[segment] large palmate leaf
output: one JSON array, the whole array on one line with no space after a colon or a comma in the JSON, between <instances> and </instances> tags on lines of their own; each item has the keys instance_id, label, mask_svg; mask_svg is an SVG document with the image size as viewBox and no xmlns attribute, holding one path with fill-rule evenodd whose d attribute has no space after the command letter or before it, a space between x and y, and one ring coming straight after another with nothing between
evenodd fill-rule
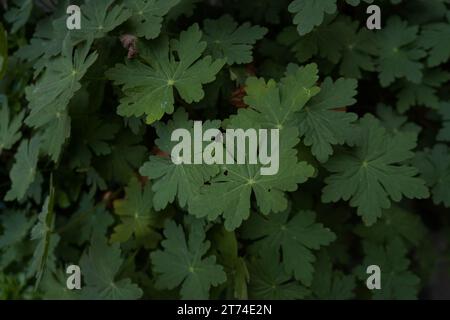
<instances>
[{"instance_id":1,"label":"large palmate leaf","mask_svg":"<svg viewBox=\"0 0 450 320\"><path fill-rule=\"evenodd\" d=\"M427 54L417 46L415 42L418 36L418 26L409 26L407 22L403 21L398 17L393 17L388 20L387 24L378 35L377 40L378 69L380 82L383 87L390 85L396 78L404 78L414 83L421 83L423 64L418 61Z\"/></svg>"},{"instance_id":2,"label":"large palmate leaf","mask_svg":"<svg viewBox=\"0 0 450 320\"><path fill-rule=\"evenodd\" d=\"M178 4L181 0L125 0L124 5L132 11L132 15L128 23L129 27L136 36L140 37L144 37L147 39L154 39L160 34L163 18L169 11L172 8Z\"/></svg>"},{"instance_id":3,"label":"large palmate leaf","mask_svg":"<svg viewBox=\"0 0 450 320\"><path fill-rule=\"evenodd\" d=\"M355 99L357 83L355 80L341 78L334 82L330 78L326 78L322 84L320 93L311 99L299 114L300 124L299 128L301 136L304 136L304 144L311 147L311 152L320 162L325 162L333 152L332 145L339 144L344 144L346 136L351 128L351 123L357 119L357 115L353 113L344 111L340 113L336 108L344 108L355 103Z\"/></svg>"},{"instance_id":4,"label":"large palmate leaf","mask_svg":"<svg viewBox=\"0 0 450 320\"><path fill-rule=\"evenodd\" d=\"M214 58L225 58L229 65L235 64L250 63L252 60L252 46L267 33L268 29L258 26L252 26L248 23L245 23L239 26L237 22L235 22L231 16L226 15L216 20L212 20L208 19L204 21L204 37L208 44L207 51L211 53Z\"/></svg>"},{"instance_id":5,"label":"large palmate leaf","mask_svg":"<svg viewBox=\"0 0 450 320\"><path fill-rule=\"evenodd\" d=\"M153 265L153 271L157 274L156 285L162 288L166 288L171 289L181 285L180 295L184 299L207 299L209 295L209 290L211 286L216 286L226 280L226 276L222 266L216 264L216 257L211 255L204 257L210 246L210 242L205 240L205 233L200 222L194 222L191 226L188 239L186 236L183 228L172 221L167 221L164 231L164 235L166 239L162 241L163 251L159 250L151 253L151 257Z\"/></svg>"},{"instance_id":6,"label":"large palmate leaf","mask_svg":"<svg viewBox=\"0 0 450 320\"><path fill-rule=\"evenodd\" d=\"M316 65L309 65L283 78L279 84L272 80L266 83L263 79L252 78L248 79L247 84L245 101L251 106L247 109L240 110L238 114L229 119L227 128L241 128L246 129L257 128L276 129L280 130L279 146L275 146L274 152L278 152L279 158L278 170L271 172L271 175L262 175L262 169L266 166L259 164L229 164L223 165L220 175L214 178L209 185L204 186L199 194L189 203L189 212L198 217L208 217L211 221L222 215L225 220L225 227L229 230L233 230L249 217L251 204L251 195L255 194L257 206L265 214L282 211L287 208L287 200L284 192L296 190L299 184L304 182L314 174L314 168L303 161L298 161L297 152L294 148L299 141L297 128L295 126L295 112L300 110L310 98L320 90L314 86L317 75Z\"/></svg>"},{"instance_id":7,"label":"large palmate leaf","mask_svg":"<svg viewBox=\"0 0 450 320\"><path fill-rule=\"evenodd\" d=\"M293 22L297 25L298 34L303 35L309 33L314 27L319 25L322 23L325 14L331 14L335 12L337 8L336 4L336 0L325 0L321 1L307 0L295 0L289 5L288 10L295 14Z\"/></svg>"},{"instance_id":8,"label":"large palmate leaf","mask_svg":"<svg viewBox=\"0 0 450 320\"><path fill-rule=\"evenodd\" d=\"M366 114L360 121L359 128L350 138L350 144L355 147L349 152L341 152L329 160L325 166L333 174L325 179L326 185L323 190L322 197L323 202L335 202L340 199L349 200L352 207L358 207L357 211L366 225L372 225L381 216L382 210L390 207L392 201L399 202L403 196L410 198L424 198L430 196L424 181L417 177L418 170L403 161L413 158L414 154L411 150L416 146L417 134L412 132L400 133L391 136L375 117Z\"/></svg>"},{"instance_id":9,"label":"large palmate leaf","mask_svg":"<svg viewBox=\"0 0 450 320\"><path fill-rule=\"evenodd\" d=\"M91 245L88 251L83 254L80 261L80 267L83 272L84 280L86 284L82 289L82 296L84 299L107 300L133 300L142 297L142 290L128 278L124 278L120 279L118 275L123 262L120 249L119 244L115 244L108 246L104 237L94 237L91 241Z\"/></svg>"},{"instance_id":10,"label":"large palmate leaf","mask_svg":"<svg viewBox=\"0 0 450 320\"><path fill-rule=\"evenodd\" d=\"M84 5L80 7L83 14L81 21L81 29L71 31L71 33L76 40L85 40L101 38L114 29L126 21L131 15L131 11L126 9L123 4L114 4L115 0L86 0Z\"/></svg>"},{"instance_id":11,"label":"large palmate leaf","mask_svg":"<svg viewBox=\"0 0 450 320\"><path fill-rule=\"evenodd\" d=\"M313 265L315 258L311 250L316 250L323 246L328 244L335 239L335 234L321 224L315 222L315 213L311 211L301 211L290 218L288 211L271 215L267 218L260 215L254 214L245 224L243 228L243 236L248 239L257 240L254 244L255 250L262 256L268 252L272 252L276 257L281 250L284 269L288 275L294 275L296 279L300 281L307 286L311 285L314 270Z\"/></svg>"},{"instance_id":12,"label":"large palmate leaf","mask_svg":"<svg viewBox=\"0 0 450 320\"><path fill-rule=\"evenodd\" d=\"M115 84L122 85L125 96L121 99L121 103L118 109L120 115L128 117L146 115L148 124L160 119L166 113L172 113L174 109L174 88L177 90L183 100L189 103L200 101L204 96L202 85L213 81L215 76L224 64L225 60L214 60L209 56L201 58L202 54L206 48L206 42L201 41L202 33L196 23L181 34L179 40L172 40L169 46L169 40L165 35L150 45L146 44L139 45L139 60L134 60L124 65L117 65L107 73L109 78L114 80ZM177 59L171 52L177 52Z\"/></svg>"}]
</instances>

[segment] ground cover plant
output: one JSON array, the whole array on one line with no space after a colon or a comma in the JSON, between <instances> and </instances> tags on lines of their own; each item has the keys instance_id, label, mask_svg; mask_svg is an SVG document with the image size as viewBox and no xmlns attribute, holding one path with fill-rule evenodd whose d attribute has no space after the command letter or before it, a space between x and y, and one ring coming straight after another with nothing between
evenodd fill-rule
<instances>
[{"instance_id":1,"label":"ground cover plant","mask_svg":"<svg viewBox=\"0 0 450 320\"><path fill-rule=\"evenodd\" d=\"M2 0L0 34L0 299L428 299L448 297L449 272L450 162L450 0L281 0L235 1L207 0ZM202 121L204 129L279 129L279 167L274 175L261 175L262 164L176 164L171 157L171 133L179 127L194 133L194 121ZM366 284L368 265L380 266L381 289L370 290ZM381 10L381 29L367 29L368 7L375 3ZM68 289L68 266L78 266L81 273L81 289ZM77 4L81 11L80 28L70 28L68 6Z\"/></svg>"}]
</instances>

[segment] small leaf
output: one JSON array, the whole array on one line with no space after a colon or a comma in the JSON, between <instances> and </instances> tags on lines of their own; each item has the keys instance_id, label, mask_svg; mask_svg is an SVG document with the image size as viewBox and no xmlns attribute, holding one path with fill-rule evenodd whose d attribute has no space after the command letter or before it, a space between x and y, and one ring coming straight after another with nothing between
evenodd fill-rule
<instances>
[{"instance_id":1,"label":"small leaf","mask_svg":"<svg viewBox=\"0 0 450 320\"><path fill-rule=\"evenodd\" d=\"M107 76L118 85L122 85L122 89L125 95L121 100L118 110L118 114L126 117L146 115L148 125L161 119L164 114L171 114L174 110L174 88L178 91L182 99L188 103L200 101L204 96L203 85L214 81L216 75L224 64L225 60L214 60L209 56L201 57L206 48L206 42L201 41L202 33L196 23L185 31L181 32L179 40L173 39L170 43L167 37L163 36L151 44L143 44L138 47L140 59L128 60L126 65L119 64L107 72ZM178 59L171 53L176 51Z\"/></svg>"},{"instance_id":2,"label":"small leaf","mask_svg":"<svg viewBox=\"0 0 450 320\"><path fill-rule=\"evenodd\" d=\"M357 212L362 218L366 225L372 225L382 215L382 210L391 207L391 201L399 202L403 196L410 199L415 198L421 199L428 197L429 193L424 181L417 176L418 170L412 166L405 163L405 161L413 158L414 154L411 150L416 147L417 134L413 132L390 134L383 128L378 119L367 113L360 121L358 131L354 131L349 139L354 148L349 151L344 151L331 158L324 166L333 174L325 179L326 186L322 191L322 201L327 202L335 202L341 199L350 201L350 206L358 208Z\"/></svg>"}]
</instances>

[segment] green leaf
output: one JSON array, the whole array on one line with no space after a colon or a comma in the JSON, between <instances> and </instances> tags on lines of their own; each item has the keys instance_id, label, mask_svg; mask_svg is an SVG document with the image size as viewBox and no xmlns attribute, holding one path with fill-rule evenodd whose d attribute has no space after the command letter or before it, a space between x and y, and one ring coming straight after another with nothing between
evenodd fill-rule
<instances>
[{"instance_id":1,"label":"green leaf","mask_svg":"<svg viewBox=\"0 0 450 320\"><path fill-rule=\"evenodd\" d=\"M20 130L21 128L25 113L23 110L12 119L10 117L10 112L7 98L0 95L0 101L2 105L0 112L0 155L3 150L11 149L15 143L21 139L22 135Z\"/></svg>"},{"instance_id":2,"label":"green leaf","mask_svg":"<svg viewBox=\"0 0 450 320\"><path fill-rule=\"evenodd\" d=\"M390 207L392 201L399 202L403 196L410 199L415 198L421 199L430 196L423 180L415 176L419 173L416 168L404 163L405 161L413 158L414 154L411 150L415 148L417 137L416 133L407 132L394 135L389 134L381 125L379 121L370 114L366 114L360 121L358 128L351 135L349 143L354 147L351 151L338 153L324 166L333 174L325 179L326 185L322 192L322 202L337 202L340 198L346 201L350 199L350 206L358 208L357 212L362 218L366 225L372 225L381 216L382 210Z\"/></svg>"},{"instance_id":3,"label":"green leaf","mask_svg":"<svg viewBox=\"0 0 450 320\"><path fill-rule=\"evenodd\" d=\"M167 17L169 21L173 21L177 20L180 16L190 17L192 16L199 2L203 1L201 0L180 0L180 2L171 9L170 9L169 13Z\"/></svg>"},{"instance_id":4,"label":"green leaf","mask_svg":"<svg viewBox=\"0 0 450 320\"><path fill-rule=\"evenodd\" d=\"M172 289L181 285L181 289L180 293L182 299L208 299L210 287L215 286L226 281L226 275L222 267L216 263L216 257L212 255L204 257L210 247L210 242L205 240L205 233L202 225L198 221L191 225L188 240L182 227L177 225L172 221L167 221L164 230L164 235L166 239L162 241L163 250L159 250L151 253L151 257L153 266L153 270L156 274L156 285L160 288Z\"/></svg>"},{"instance_id":5,"label":"green leaf","mask_svg":"<svg viewBox=\"0 0 450 320\"><path fill-rule=\"evenodd\" d=\"M312 31L314 27L321 25L323 21L326 14L334 14L337 10L337 0L323 0L319 1L311 0L293 0L288 7L289 12L293 13L294 17L293 22L297 25L297 29L298 33L302 36ZM368 3L370 3L374 0L346 0L347 3L353 6L359 5L361 1Z\"/></svg>"},{"instance_id":6,"label":"green leaf","mask_svg":"<svg viewBox=\"0 0 450 320\"><path fill-rule=\"evenodd\" d=\"M294 119L297 112L301 110L311 98L318 94L320 90L315 84L318 79L317 72L317 65L313 64L309 64L302 67L296 67L296 65L289 65L287 74L277 83L273 80L266 81L261 78L248 78L246 82L246 95L244 100L249 106L249 108L239 110L237 116L232 116L230 123L232 127L251 128L273 128L280 129L282 137L284 130L288 132L284 135L287 139L288 134L296 136L295 132L289 131L297 127L297 123Z\"/></svg>"},{"instance_id":7,"label":"green leaf","mask_svg":"<svg viewBox=\"0 0 450 320\"><path fill-rule=\"evenodd\" d=\"M132 16L129 20L128 23L132 33L139 37L144 37L147 39L154 39L160 34L163 17L174 7L181 1L179 0L125 0L124 5L132 11Z\"/></svg>"},{"instance_id":8,"label":"green leaf","mask_svg":"<svg viewBox=\"0 0 450 320\"><path fill-rule=\"evenodd\" d=\"M419 26L408 26L408 23L396 16L389 19L386 26L378 34L376 41L378 56L378 65L379 79L382 86L386 87L392 83L396 78L406 78L409 82L418 83L422 80L422 74L423 64L418 61L427 54L417 47L416 43Z\"/></svg>"},{"instance_id":9,"label":"green leaf","mask_svg":"<svg viewBox=\"0 0 450 320\"><path fill-rule=\"evenodd\" d=\"M419 289L420 280L415 274L408 270L410 262L406 256L407 251L401 240L398 238L389 242L385 245L381 245L365 242L363 246L364 248L365 256L362 268L359 268L360 280L364 281L367 279L366 268L370 265L378 265L381 270L381 280L382 282L381 289L371 291L373 299L393 300L394 299L405 300L416 299Z\"/></svg>"},{"instance_id":10,"label":"green leaf","mask_svg":"<svg viewBox=\"0 0 450 320\"><path fill-rule=\"evenodd\" d=\"M88 251L83 254L80 261L80 267L83 272L83 276L85 284L81 291L83 299L106 300L132 300L139 299L143 293L141 289L128 278L120 278L120 269L123 264L119 244L115 244L108 246L104 237L94 237L91 241L91 245Z\"/></svg>"},{"instance_id":11,"label":"green leaf","mask_svg":"<svg viewBox=\"0 0 450 320\"><path fill-rule=\"evenodd\" d=\"M134 235L136 239L141 240L146 239L146 242L151 241L155 241L159 238L159 234L154 229L157 217L152 205L153 199L153 194L150 183L147 183L142 189L140 182L135 178L133 178L125 190L125 199L117 200L114 201L114 209L116 214L120 217L121 223L116 225L114 229L114 232L111 237L111 242L125 242L131 238Z\"/></svg>"},{"instance_id":12,"label":"green leaf","mask_svg":"<svg viewBox=\"0 0 450 320\"><path fill-rule=\"evenodd\" d=\"M441 64L446 63L450 57L450 14L445 23L435 23L429 24L424 26L419 39L419 45L423 48L429 50L429 54L427 60L428 65L431 67L437 66Z\"/></svg>"},{"instance_id":13,"label":"green leaf","mask_svg":"<svg viewBox=\"0 0 450 320\"><path fill-rule=\"evenodd\" d=\"M15 163L10 172L10 178L12 182L11 188L5 196L5 201L20 200L24 199L28 189L35 179L36 175L37 166L40 147L40 136L35 136L30 140L23 140L21 143L15 156Z\"/></svg>"},{"instance_id":14,"label":"green leaf","mask_svg":"<svg viewBox=\"0 0 450 320\"><path fill-rule=\"evenodd\" d=\"M341 272L334 269L328 253L325 251L321 251L314 266L315 273L311 288L315 298L329 300L339 300L354 299L354 290L356 286L355 276L350 275L346 275Z\"/></svg>"},{"instance_id":15,"label":"green leaf","mask_svg":"<svg viewBox=\"0 0 450 320\"><path fill-rule=\"evenodd\" d=\"M204 21L204 38L208 44L207 51L216 59L225 58L228 65L237 64L249 63L253 61L252 53L253 45L259 40L263 38L268 31L266 28L258 26L252 26L247 22L239 26L237 22L234 21L232 17L228 15L225 15L220 18L215 20L208 19Z\"/></svg>"},{"instance_id":16,"label":"green leaf","mask_svg":"<svg viewBox=\"0 0 450 320\"><path fill-rule=\"evenodd\" d=\"M446 207L450 207L450 149L446 146L442 144L437 144L431 149L425 149L425 151L417 153L414 163L421 173L421 177L425 180L428 186L430 187L433 201L436 205L442 204Z\"/></svg>"},{"instance_id":17,"label":"green leaf","mask_svg":"<svg viewBox=\"0 0 450 320\"><path fill-rule=\"evenodd\" d=\"M45 126L43 130L42 137L42 149L46 154L50 155L52 160L56 162L58 161L61 155L66 140L70 137L71 133L71 119L67 111L56 112L55 118L51 120Z\"/></svg>"},{"instance_id":18,"label":"green leaf","mask_svg":"<svg viewBox=\"0 0 450 320\"><path fill-rule=\"evenodd\" d=\"M280 159L280 170L276 175L270 176L260 174L261 165L248 165L232 164L224 166L220 175L212 179L210 185L206 185L200 190L200 194L196 195L189 204L189 212L197 217L207 217L210 221L214 221L218 216L223 216L225 228L229 231L233 230L240 226L244 220L249 218L251 206L251 198L254 193L257 205L262 213L266 214L283 211L287 208L288 202L285 193L289 191L293 191L297 189L299 184L303 183L314 174L314 169L305 162L297 162L296 156L291 153L286 157L281 154Z\"/></svg>"},{"instance_id":19,"label":"green leaf","mask_svg":"<svg viewBox=\"0 0 450 320\"><path fill-rule=\"evenodd\" d=\"M172 203L176 197L180 206L185 207L189 199L193 198L199 191L200 187L208 180L219 173L219 169L218 165L195 164L175 164L170 157L172 147L177 143L169 141L172 131L179 128L185 128L194 136L193 132L194 124L192 120L188 120L188 114L181 108L173 115L173 119L166 124L156 123L155 126L159 139L156 140L156 145L168 156L151 156L149 160L140 169L140 174L148 177L154 181L152 188L154 192L153 206L157 210L165 208L168 203ZM220 121L207 121L203 123L203 130L220 127Z\"/></svg>"},{"instance_id":20,"label":"green leaf","mask_svg":"<svg viewBox=\"0 0 450 320\"><path fill-rule=\"evenodd\" d=\"M75 41L95 39L103 38L111 31L126 21L131 15L131 11L124 8L124 4L114 4L115 0L86 0L84 5L80 8L83 14L81 18L81 29L77 30L71 30L69 34L72 34Z\"/></svg>"},{"instance_id":21,"label":"green leaf","mask_svg":"<svg viewBox=\"0 0 450 320\"><path fill-rule=\"evenodd\" d=\"M67 112L67 108L70 101L74 95L81 87L80 81L87 71L97 58L97 54L95 52L89 55L90 44L88 43L79 48L75 49L66 43L62 56L52 60L40 80L36 84L26 88L26 95L29 102L30 114L25 121L26 124L35 128L44 127L46 130L43 136L43 143L46 147L45 149L51 157L53 161L57 161L60 154L62 145L68 137L70 133L70 119Z\"/></svg>"},{"instance_id":22,"label":"green leaf","mask_svg":"<svg viewBox=\"0 0 450 320\"><path fill-rule=\"evenodd\" d=\"M253 245L255 249L262 257L266 251L273 253L276 257L281 250L283 259L282 262L284 269L288 275L293 275L305 285L310 286L312 281L314 272L313 263L316 260L311 250L317 250L335 240L335 234L321 224L316 222L316 216L314 212L310 211L301 211L290 218L287 210L285 212L271 215L267 218L260 215L254 214L251 218L244 226L242 232L243 236L248 239L257 240Z\"/></svg>"},{"instance_id":23,"label":"green leaf","mask_svg":"<svg viewBox=\"0 0 450 320\"><path fill-rule=\"evenodd\" d=\"M169 47L169 40L164 35L151 45L139 43L139 59L135 59L125 65L119 64L107 72L108 77L117 85L123 85L122 89L125 96L121 99L118 111L120 115L128 117L133 116L139 117L145 114L149 124L161 119L165 113L171 114L174 109L174 88L176 88L182 99L187 103L198 102L204 97L203 84L209 83L215 80L215 76L224 64L224 60L214 60L209 56L199 59L206 48L206 42L201 41L202 33L196 23L185 31L181 32L179 40L172 40ZM172 53L177 52L177 60Z\"/></svg>"},{"instance_id":24,"label":"green leaf","mask_svg":"<svg viewBox=\"0 0 450 320\"><path fill-rule=\"evenodd\" d=\"M71 290L67 288L67 275L63 272L56 272L55 274L51 273L46 273L43 278L41 284L40 288L43 293L43 298L50 300L73 300L81 298L78 290Z\"/></svg>"},{"instance_id":25,"label":"green leaf","mask_svg":"<svg viewBox=\"0 0 450 320\"><path fill-rule=\"evenodd\" d=\"M319 94L311 99L303 110L299 114L300 123L299 127L300 133L304 138L304 144L311 147L312 154L321 162L326 162L333 152L332 145L340 144L344 144L346 136L351 128L351 123L357 119L357 115L353 113L344 111L340 113L337 109L352 105L357 101L353 98L356 94L357 80L341 78L334 82L330 78L326 78L323 83Z\"/></svg>"},{"instance_id":26,"label":"green leaf","mask_svg":"<svg viewBox=\"0 0 450 320\"><path fill-rule=\"evenodd\" d=\"M323 0L319 1L311 0L295 0L290 3L288 8L289 12L294 13L294 17L293 21L297 26L297 30L300 35L304 35L310 32L316 26L320 25L323 21L325 14L333 14L337 9L336 0Z\"/></svg>"},{"instance_id":27,"label":"green leaf","mask_svg":"<svg viewBox=\"0 0 450 320\"><path fill-rule=\"evenodd\" d=\"M309 294L309 290L302 286L297 281L293 281L289 275L280 266L278 260L271 255L264 255L264 257L253 261L249 266L250 276L249 293L250 299L277 300L289 300L302 299Z\"/></svg>"},{"instance_id":28,"label":"green leaf","mask_svg":"<svg viewBox=\"0 0 450 320\"><path fill-rule=\"evenodd\" d=\"M31 112L26 120L26 124L35 127L40 127L61 116L61 113L66 110L67 106L74 95L81 87L80 81L87 71L90 66L94 63L98 56L95 52L89 55L90 44L86 44L79 48L72 48L67 43L61 56L51 61L44 74L36 84L26 88L26 92L27 98Z\"/></svg>"}]
</instances>

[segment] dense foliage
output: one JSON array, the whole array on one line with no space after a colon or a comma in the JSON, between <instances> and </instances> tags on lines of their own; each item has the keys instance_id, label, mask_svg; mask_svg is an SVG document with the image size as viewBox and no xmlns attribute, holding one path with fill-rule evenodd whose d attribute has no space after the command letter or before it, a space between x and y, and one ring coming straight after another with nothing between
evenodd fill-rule
<instances>
[{"instance_id":1,"label":"dense foliage","mask_svg":"<svg viewBox=\"0 0 450 320\"><path fill-rule=\"evenodd\" d=\"M256 1L186 0L88 0L69 2L81 6L81 30L68 30L66 26L68 0L4 0L0 38L0 299L82 298L91 299L217 299L372 299L433 298L430 284L443 257L448 257L450 190L450 72L450 0L260 0ZM202 120L207 128L280 128L280 169L274 176L261 176L258 164L210 165L173 164L169 156L172 147L171 132L177 128L193 129L193 120ZM382 30L366 29L366 9L373 1L382 8ZM382 269L382 289L370 291L366 286L366 266L376 264ZM82 290L66 289L66 266L79 265L82 272Z\"/></svg>"}]
</instances>

